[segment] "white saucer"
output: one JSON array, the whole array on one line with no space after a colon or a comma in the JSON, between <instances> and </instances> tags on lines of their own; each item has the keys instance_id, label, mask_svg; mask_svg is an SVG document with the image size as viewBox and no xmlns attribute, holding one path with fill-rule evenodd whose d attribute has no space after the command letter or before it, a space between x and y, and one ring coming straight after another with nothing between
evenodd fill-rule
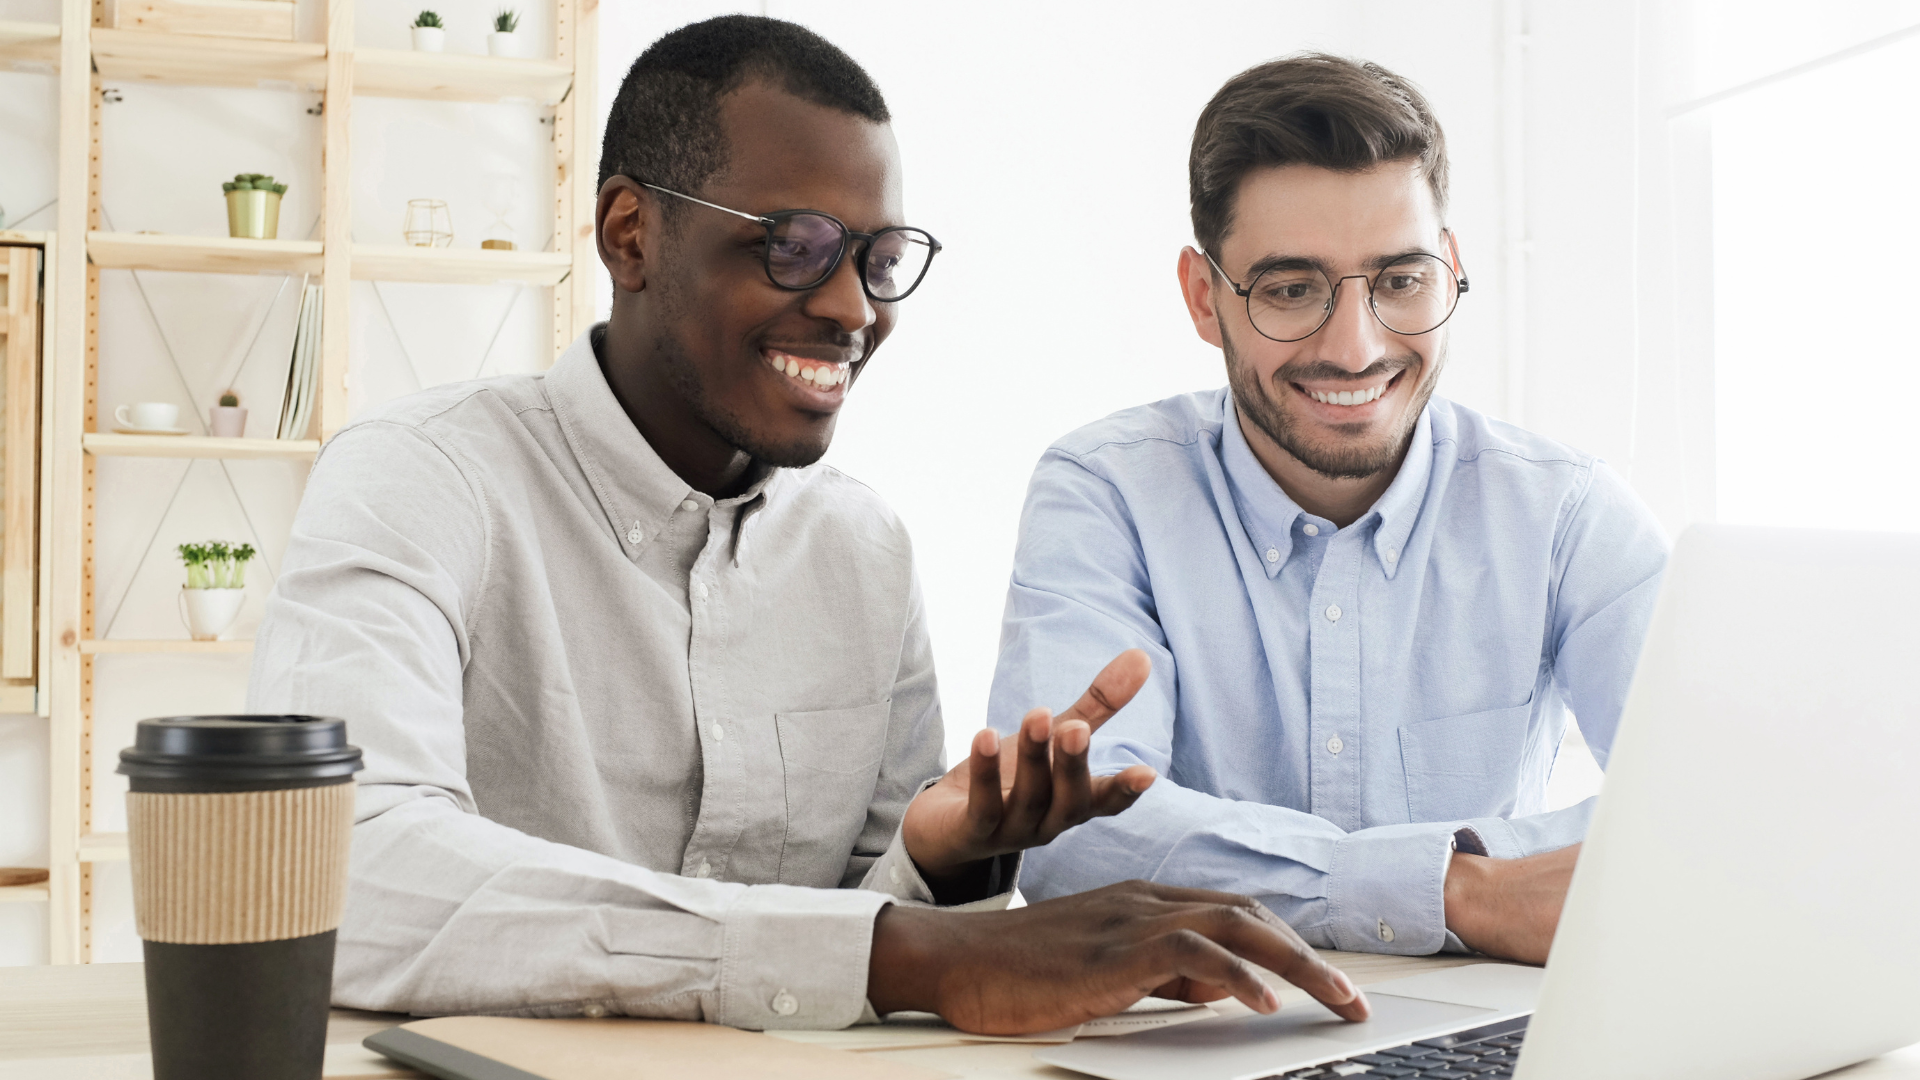
<instances>
[{"instance_id":1,"label":"white saucer","mask_svg":"<svg viewBox=\"0 0 1920 1080\"><path fill-rule=\"evenodd\" d=\"M116 425L113 429L114 433L145 435L166 435L170 436L191 434L189 429L177 427L159 428L143 428L127 427Z\"/></svg>"}]
</instances>

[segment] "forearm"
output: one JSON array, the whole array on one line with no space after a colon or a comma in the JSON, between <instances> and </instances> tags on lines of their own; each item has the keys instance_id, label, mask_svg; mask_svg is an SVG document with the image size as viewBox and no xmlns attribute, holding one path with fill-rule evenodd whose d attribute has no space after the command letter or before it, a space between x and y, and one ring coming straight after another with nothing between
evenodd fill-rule
<instances>
[{"instance_id":1,"label":"forearm","mask_svg":"<svg viewBox=\"0 0 1920 1080\"><path fill-rule=\"evenodd\" d=\"M625 1015L714 1021L740 1027L842 1027L857 1020L863 1010L873 916L888 900L871 892L743 885L660 874L583 850L546 842L454 808L446 799L413 799L356 826L348 906L340 932L335 994L338 1005L424 1014L485 1012L536 1016Z\"/></svg>"}]
</instances>

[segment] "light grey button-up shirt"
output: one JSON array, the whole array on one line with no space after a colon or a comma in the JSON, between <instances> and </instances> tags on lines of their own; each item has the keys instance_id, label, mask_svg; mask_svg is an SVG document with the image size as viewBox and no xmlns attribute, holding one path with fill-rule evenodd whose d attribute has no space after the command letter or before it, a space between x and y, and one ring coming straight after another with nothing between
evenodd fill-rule
<instances>
[{"instance_id":1,"label":"light grey button-up shirt","mask_svg":"<svg viewBox=\"0 0 1920 1080\"><path fill-rule=\"evenodd\" d=\"M249 710L341 716L367 758L358 793L349 898L339 937L334 1000L344 1006L423 1013L485 1012L548 1016L621 1014L708 1020L749 1028L845 1026L863 1015L873 917L889 901L934 901L898 836L906 803L942 769L942 729L926 621L903 526L870 490L826 466L772 471L740 497L717 501L692 489L661 461L617 403L584 334L548 373L450 385L403 399L335 435L317 459L257 642ZM1018 867L1010 858L996 866L998 895L975 906L1004 906Z\"/></svg>"}]
</instances>

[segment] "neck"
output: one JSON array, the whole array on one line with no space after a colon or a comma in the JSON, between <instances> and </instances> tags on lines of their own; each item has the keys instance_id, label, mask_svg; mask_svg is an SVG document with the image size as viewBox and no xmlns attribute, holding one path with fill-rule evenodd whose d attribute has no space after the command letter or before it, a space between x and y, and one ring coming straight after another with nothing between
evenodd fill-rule
<instances>
[{"instance_id":1,"label":"neck","mask_svg":"<svg viewBox=\"0 0 1920 1080\"><path fill-rule=\"evenodd\" d=\"M1236 418L1251 450L1265 470L1290 498L1306 512L1333 522L1337 528L1345 528L1366 513L1388 489L1404 460L1410 438L1403 444L1390 467L1361 478L1329 477L1307 466L1236 409Z\"/></svg>"},{"instance_id":2,"label":"neck","mask_svg":"<svg viewBox=\"0 0 1920 1080\"><path fill-rule=\"evenodd\" d=\"M609 321L597 356L610 388L633 424L665 464L691 487L717 499L744 492L757 474L751 455L732 445L698 415L670 373L668 362L658 354L657 341L641 329L638 317L624 317L617 307Z\"/></svg>"}]
</instances>

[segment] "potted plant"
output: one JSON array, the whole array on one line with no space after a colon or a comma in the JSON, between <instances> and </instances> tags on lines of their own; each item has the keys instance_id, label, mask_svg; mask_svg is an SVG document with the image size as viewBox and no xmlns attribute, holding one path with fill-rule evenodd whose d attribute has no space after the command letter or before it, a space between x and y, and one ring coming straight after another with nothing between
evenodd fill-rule
<instances>
[{"instance_id":1,"label":"potted plant","mask_svg":"<svg viewBox=\"0 0 1920 1080\"><path fill-rule=\"evenodd\" d=\"M488 48L490 56L516 58L522 55L516 33L520 16L516 10L508 8L499 10L493 18L493 31L488 34Z\"/></svg>"},{"instance_id":2,"label":"potted plant","mask_svg":"<svg viewBox=\"0 0 1920 1080\"><path fill-rule=\"evenodd\" d=\"M245 594L245 567L257 552L250 544L230 545L222 540L178 545L177 551L187 570L187 581L180 594L184 617L193 640L216 641L237 616Z\"/></svg>"},{"instance_id":3,"label":"potted plant","mask_svg":"<svg viewBox=\"0 0 1920 1080\"><path fill-rule=\"evenodd\" d=\"M247 409L240 407L238 395L230 389L220 395L217 405L210 408L210 433L217 437L241 437L244 432L247 414Z\"/></svg>"},{"instance_id":4,"label":"potted plant","mask_svg":"<svg viewBox=\"0 0 1920 1080\"><path fill-rule=\"evenodd\" d=\"M413 50L418 51L438 53L444 51L445 31L440 15L431 10L422 10L417 16L411 27Z\"/></svg>"},{"instance_id":5,"label":"potted plant","mask_svg":"<svg viewBox=\"0 0 1920 1080\"><path fill-rule=\"evenodd\" d=\"M233 180L222 184L227 203L230 235L237 238L275 239L281 202L288 185L275 182L273 177L263 174L236 174Z\"/></svg>"}]
</instances>

